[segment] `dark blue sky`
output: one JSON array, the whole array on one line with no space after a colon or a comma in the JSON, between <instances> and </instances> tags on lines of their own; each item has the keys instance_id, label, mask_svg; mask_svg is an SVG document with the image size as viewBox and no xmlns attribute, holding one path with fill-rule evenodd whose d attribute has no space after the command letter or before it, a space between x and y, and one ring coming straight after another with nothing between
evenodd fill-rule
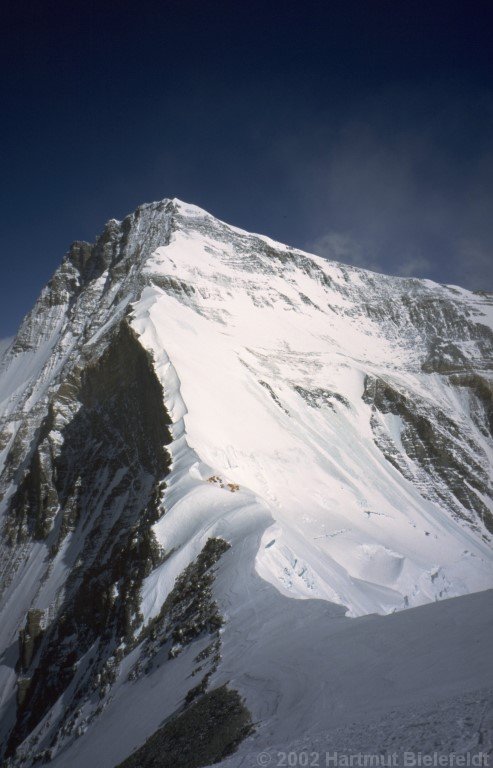
<instances>
[{"instance_id":1,"label":"dark blue sky","mask_svg":"<svg viewBox=\"0 0 493 768\"><path fill-rule=\"evenodd\" d=\"M42 2L3 2L1 14L1 166L2 190L0 338L13 333L73 239L93 240L109 217L121 218L142 202L174 196L198 204L231 223L334 258L398 274L411 274L478 288L493 287L491 264L493 251L493 13L491 2L346 0L342 2L210 0Z\"/></svg>"}]
</instances>

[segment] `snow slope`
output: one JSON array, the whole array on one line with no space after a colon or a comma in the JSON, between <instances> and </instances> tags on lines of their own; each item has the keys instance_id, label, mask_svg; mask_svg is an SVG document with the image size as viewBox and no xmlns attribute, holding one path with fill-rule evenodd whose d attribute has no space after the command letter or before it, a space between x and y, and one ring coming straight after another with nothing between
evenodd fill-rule
<instances>
[{"instance_id":1,"label":"snow slope","mask_svg":"<svg viewBox=\"0 0 493 768\"><path fill-rule=\"evenodd\" d=\"M440 374L423 374L421 367L428 339L421 340L404 316L400 327L366 317L361 302L394 301L398 290L421 291L449 297L451 288L377 276L278 247L293 259L274 263L270 253L242 253L244 234L226 242L222 231L201 231L211 223L205 212L180 204L185 216L201 224L177 230L168 246L157 249L145 266L151 285L133 307L133 324L144 346L159 360L166 351L161 375L173 420L182 419L188 444L208 467L205 473L216 474L254 492L267 505L274 522L265 532L256 560L257 572L290 597L322 597L348 607L351 615L386 612L492 586L491 538L484 529L473 531L443 505L423 496L421 486L405 478L385 457L375 441L371 426L371 406L362 400L365 375L387 378L397 388L453 415L462 429L473 432L487 467L491 467L492 443L471 425L465 405ZM393 440L399 445L401 421L390 414L380 417ZM481 312L477 296L459 293L467 312ZM161 287L164 281L179 280L186 288L178 295ZM308 274L305 261L321 274ZM180 407L173 403L179 386ZM374 296L368 296L368 286L374 284ZM173 367L167 383L166 365Z\"/></svg>"},{"instance_id":2,"label":"snow slope","mask_svg":"<svg viewBox=\"0 0 493 768\"><path fill-rule=\"evenodd\" d=\"M175 200L143 206L122 222L111 221L95 246L75 243L0 363L2 560L0 702L4 738L15 731L19 760L49 749L55 766L115 766L178 709L190 687L195 656L208 642L199 638L177 657L130 682L127 675L144 653L143 627L158 616L177 579L213 536L232 544L218 564L214 594L226 623L221 631L222 658L209 683L212 688L227 681L241 692L259 727L255 749L283 743L324 731L377 711L370 692L377 691L384 719L393 708L421 706L433 687L436 701L467 694L492 683L484 671L489 665L490 593L426 607L428 603L492 588L491 361L493 314L489 296L418 280L389 277L324 260L224 224L200 209ZM111 643L97 622L82 639L62 629L65 613L86 600L88 578L93 590L109 584L116 618ZM153 433L128 457L124 422L136 414L132 429L164 418L150 394L154 375L162 388L162 405L170 418L170 441ZM124 574L110 565L123 551L132 565L134 537L145 543L151 532L166 558L151 558L128 594ZM41 643L19 673L18 634L32 609L43 611ZM132 600L132 642L122 636L117 611L121 595ZM98 676L99 700L87 693L94 653L103 670L113 669L107 685ZM108 392L104 417L117 436L107 444L98 419L98 391ZM164 442L171 458L169 473L150 462ZM48 662L67 671L66 687L49 677ZM99 460L86 478L76 467L90 462L92 449ZM16 704L21 676L28 690L27 705ZM150 354L152 369L143 381L142 349ZM133 516L141 509L147 514L142 534ZM52 701L42 702L42 686L53 689ZM134 333L137 343L118 332L122 324ZM61 637L76 661L59 651ZM121 401L110 396L123 380Z\"/></svg>"}]
</instances>

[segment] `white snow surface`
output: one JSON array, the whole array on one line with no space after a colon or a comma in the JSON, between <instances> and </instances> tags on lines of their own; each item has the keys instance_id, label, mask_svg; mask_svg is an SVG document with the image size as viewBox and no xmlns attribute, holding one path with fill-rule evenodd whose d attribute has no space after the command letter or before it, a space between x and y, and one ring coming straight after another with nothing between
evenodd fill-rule
<instances>
[{"instance_id":1,"label":"white snow surface","mask_svg":"<svg viewBox=\"0 0 493 768\"><path fill-rule=\"evenodd\" d=\"M453 302L465 315L493 328L490 306L468 291L423 281L386 277L321 259L224 224L198 208L174 200L176 224L169 239L134 266L143 290L112 290L120 303L108 305L104 322L84 329L92 345L116 319L131 309L131 325L152 357L172 421L171 468L161 502L166 512L154 527L158 542L173 555L147 577L142 594L144 622L156 615L178 576L212 536L222 536L233 545L220 562L215 594L226 620L223 636L223 659L209 687L228 682L240 691L260 728L226 766L253 766L256 752L287 744L322 746L330 726L342 741L354 720L385 719L391 711L423 710L427 701L452 701L491 685L491 593L468 595L493 587L491 537L479 522L473 527L393 467L376 444L371 426L371 407L362 399L365 375L381 377L406 394L450 415L481 448L491 468L493 445L471 422L467 401L437 373L423 373L421 366L426 355L426 331L420 336L407 308L399 305L396 317L378 317L377 308L396 306L402 293ZM60 751L52 764L57 768L112 768L145 740L182 703L193 658L201 648L196 643L168 665L132 685L125 680L132 658L126 660L107 708L82 736ZM17 415L38 407L76 350L76 339L60 307L54 307L35 347L2 361L0 402L14 436ZM64 584L63 550L40 587L46 550L40 542L5 595L0 650L12 648L28 606L50 607ZM399 448L403 426L397 415L380 415L380 427ZM0 668L5 702L16 683L11 663ZM474 340L460 342L462 351L480 368L483 364ZM378 725L363 728L367 745L386 729ZM50 712L36 729L49 743ZM90 288L96 298L105 278ZM425 604L462 595L468 596L429 606Z\"/></svg>"},{"instance_id":2,"label":"white snow surface","mask_svg":"<svg viewBox=\"0 0 493 768\"><path fill-rule=\"evenodd\" d=\"M435 502L424 498L417 487L387 461L374 441L370 423L370 406L361 400L365 373L386 377L404 392L415 391L425 399L450 411L457 410L457 399L439 375L423 375L419 369L420 340L370 320L359 311L361 270L347 268L314 256L309 257L335 287L313 280L296 261L272 267L272 257L256 252L254 264L236 243L192 227L176 230L169 245L156 250L144 268L153 282L133 306L133 325L143 345L153 353L177 434L204 466L190 462L194 494L177 500L178 533L169 531L174 511L156 529L160 541L168 550L188 536L185 520L199 516L204 528L216 519L215 504L210 504L211 489L205 482L212 474L240 486L239 507L245 492L253 493L273 520L265 531L256 558L256 571L285 595L296 598L321 597L348 607L350 616L388 612L493 586L492 553L488 543ZM295 387L333 392L332 406L310 407ZM175 294L161 288L163 277L186 285L186 293ZM388 413L386 428L399 443L400 418ZM180 203L184 213L207 223L208 213ZM151 590L161 590L155 574L144 605L160 607ZM378 277L388 293L400 280ZM491 460L491 445L479 436ZM350 282L343 296L336 286ZM175 495L163 504L173 510ZM432 284L433 290L446 293L448 289ZM213 498L220 498L221 490L212 489Z\"/></svg>"}]
</instances>

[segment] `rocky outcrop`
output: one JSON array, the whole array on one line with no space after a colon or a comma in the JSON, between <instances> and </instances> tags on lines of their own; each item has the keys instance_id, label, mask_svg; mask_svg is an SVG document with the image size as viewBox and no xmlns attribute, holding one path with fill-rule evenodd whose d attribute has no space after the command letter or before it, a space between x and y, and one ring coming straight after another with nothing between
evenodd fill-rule
<instances>
[{"instance_id":1,"label":"rocky outcrop","mask_svg":"<svg viewBox=\"0 0 493 768\"><path fill-rule=\"evenodd\" d=\"M485 437L491 438L493 434L493 382L478 373L463 373L449 376L449 381L452 385L465 393L469 401L469 409L472 420Z\"/></svg>"},{"instance_id":2,"label":"rocky outcrop","mask_svg":"<svg viewBox=\"0 0 493 768\"><path fill-rule=\"evenodd\" d=\"M473 434L464 434L464 428L443 411L429 405L424 399L417 400L414 393L412 401L388 381L366 375L363 398L372 408L372 426L376 441L387 459L409 480L419 485L421 492L430 498L438 498L456 515L463 517L479 531L478 522L483 523L489 531L493 533L493 516L483 500L487 497L490 490L489 464L487 456ZM488 405L487 386L479 376L460 377L455 383L467 388L468 395L476 400L475 412L483 431L489 430L490 413L484 406ZM396 415L401 419L400 439L404 455L400 447L396 445L377 417L379 413ZM481 419L477 402L481 403Z\"/></svg>"},{"instance_id":3,"label":"rocky outcrop","mask_svg":"<svg viewBox=\"0 0 493 768\"><path fill-rule=\"evenodd\" d=\"M39 611L30 610L26 630L21 633L21 669L31 677L28 688L22 677L18 719L11 737L11 749L33 728L73 679L79 662L91 647L99 643L90 670L77 684L78 696L101 682L103 672L116 647L130 643L142 619L140 612L140 588L144 579L160 562L162 554L152 532L152 525L164 511L160 508L160 494L169 466L169 457L165 445L170 442L169 419L163 404L163 394L150 359L126 323L122 323L111 336L104 352L82 368L76 368L59 388L24 481L12 498L5 529L13 544L29 536L47 540L53 555L70 534L74 544L66 549L65 558L71 565L62 600L41 638ZM57 411L70 396L70 407L63 411L66 423L59 436L56 432ZM59 446L57 451L43 449L49 444ZM34 650L39 648L33 665ZM41 482L40 465L44 468Z\"/></svg>"},{"instance_id":4,"label":"rocky outcrop","mask_svg":"<svg viewBox=\"0 0 493 768\"><path fill-rule=\"evenodd\" d=\"M203 686L204 691L211 673L215 670L219 658L220 640L219 631L223 624L223 619L212 596L212 587L214 579L213 567L229 548L229 544L222 539L210 538L199 555L178 578L156 617L148 623L139 639L141 643L141 657L131 670L129 678L133 680L150 671L155 664L157 656L174 659L195 639L205 633L211 637L206 651L195 661L206 662L207 672ZM203 663L194 668L193 675L197 675L203 672ZM200 692L195 686L193 699Z\"/></svg>"},{"instance_id":5,"label":"rocky outcrop","mask_svg":"<svg viewBox=\"0 0 493 768\"><path fill-rule=\"evenodd\" d=\"M238 693L234 690L223 687L204 695L201 700L178 714L149 738L146 743L121 764L117 768L140 768L144 765L148 768L198 768L219 762L230 754L234 752L240 742L254 730L250 715Z\"/></svg>"},{"instance_id":6,"label":"rocky outcrop","mask_svg":"<svg viewBox=\"0 0 493 768\"><path fill-rule=\"evenodd\" d=\"M21 629L19 635L19 663L21 670L26 670L30 667L33 657L42 637L44 629L42 624L44 617L44 611L37 609L30 609L27 614L25 628Z\"/></svg>"}]
</instances>

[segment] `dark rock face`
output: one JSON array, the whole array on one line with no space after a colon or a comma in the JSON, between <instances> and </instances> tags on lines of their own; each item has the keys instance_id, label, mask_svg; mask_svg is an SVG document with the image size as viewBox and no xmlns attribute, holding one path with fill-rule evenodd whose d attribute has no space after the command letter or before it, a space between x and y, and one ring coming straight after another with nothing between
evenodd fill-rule
<instances>
[{"instance_id":1,"label":"dark rock face","mask_svg":"<svg viewBox=\"0 0 493 768\"><path fill-rule=\"evenodd\" d=\"M464 433L463 428L442 411L430 407L425 401L409 400L404 393L398 390L388 381L366 375L363 398L373 409L371 422L377 444L385 456L408 480L420 484L421 492L431 498L441 499L456 515L464 516L465 510L471 512L467 519L474 528L478 520L482 521L489 531L493 532L493 517L479 495L488 495L489 485L488 459L481 448L471 437ZM491 436L491 393L487 382L477 375L466 375L456 379L455 384L466 388L482 431ZM405 453L416 468L416 474L388 434L380 428L377 413L386 414L390 413L400 417L402 421L401 440Z\"/></svg>"},{"instance_id":2,"label":"dark rock face","mask_svg":"<svg viewBox=\"0 0 493 768\"><path fill-rule=\"evenodd\" d=\"M318 388L308 390L302 386L296 385L294 388L310 407L315 408L320 408L327 405L331 410L336 411L334 401L339 403L347 408L351 407L348 401L345 397L338 393L332 392L329 390Z\"/></svg>"},{"instance_id":3,"label":"dark rock face","mask_svg":"<svg viewBox=\"0 0 493 768\"><path fill-rule=\"evenodd\" d=\"M76 533L63 558L71 568L63 600L42 639L39 612L30 611L21 638L21 667L24 677L17 723L11 738L12 747L27 735L73 679L79 661L97 641L101 643L90 670L76 683L79 693L101 682L101 672L118 645L130 642L142 619L139 610L140 588L144 579L159 562L162 554L150 528L160 515L159 496L170 463L165 446L171 441L168 415L164 408L162 391L149 358L126 323L122 323L112 336L104 352L84 368L75 370L61 386L42 430L24 481L12 499L7 524L7 532L13 545L25 538L47 538L53 553L61 546L68 532ZM72 417L64 426L62 447L57 456L50 447L56 407L70 395Z\"/></svg>"},{"instance_id":4,"label":"dark rock face","mask_svg":"<svg viewBox=\"0 0 493 768\"><path fill-rule=\"evenodd\" d=\"M91 331L99 329L101 322L101 311L118 308L118 303L127 296L129 300L138 295L144 284L140 272L144 259L157 247L167 244L171 231L171 215L175 207L170 199L140 207L121 222L110 220L94 244L77 241L72 244L62 263L44 289L32 310L26 315L8 355L14 356L20 352L36 348L60 313L64 313L72 326L66 330L75 331L88 338ZM113 292L116 285L120 286L119 291ZM125 311L123 306L119 312Z\"/></svg>"},{"instance_id":5,"label":"dark rock face","mask_svg":"<svg viewBox=\"0 0 493 768\"><path fill-rule=\"evenodd\" d=\"M158 615L148 623L139 639L142 643L141 657L130 673L129 679L135 679L150 671L165 658L170 659L176 658L186 646L205 633L210 636L210 643L202 653L202 657L195 660L198 664L192 672L194 676L206 670L199 685L194 688L190 700L206 689L208 679L217 666L219 660L220 642L219 631L223 624L223 620L217 605L212 596L214 573L213 567L230 547L224 539L210 538L201 553L184 571L177 579L173 588L163 604Z\"/></svg>"},{"instance_id":6,"label":"dark rock face","mask_svg":"<svg viewBox=\"0 0 493 768\"><path fill-rule=\"evenodd\" d=\"M471 418L482 433L487 437L493 436L493 382L488 380L484 377L477 373L463 373L449 376L449 381L454 386L464 390L468 394Z\"/></svg>"},{"instance_id":7,"label":"dark rock face","mask_svg":"<svg viewBox=\"0 0 493 768\"><path fill-rule=\"evenodd\" d=\"M20 630L19 637L19 665L22 670L27 670L30 666L35 652L43 634L42 621L44 617L44 611L37 609L29 609L26 619L26 625L24 629Z\"/></svg>"},{"instance_id":8,"label":"dark rock face","mask_svg":"<svg viewBox=\"0 0 493 768\"><path fill-rule=\"evenodd\" d=\"M75 242L32 309L25 318L14 341L0 362L0 372L27 358L27 367L38 349L49 349L46 361L35 377L29 375L20 393L13 389L10 397L15 404L7 408L0 424L0 449L8 452L0 478L0 502L15 489L15 515L9 514L0 545L0 596L10 583L30 550L30 542L34 539L46 540L51 529L50 518L58 502L53 490L58 484L51 474L66 425L74 416L81 372L105 350L110 336L129 313L131 302L139 296L148 279L142 275L146 258L155 248L168 242L172 226L173 201L167 200L147 206L142 206L121 222L110 221L94 244ZM15 548L3 546L5 541L18 544Z\"/></svg>"},{"instance_id":9,"label":"dark rock face","mask_svg":"<svg viewBox=\"0 0 493 768\"><path fill-rule=\"evenodd\" d=\"M204 695L199 701L175 716L148 739L144 745L117 767L120 768L198 768L219 762L234 751L240 742L252 732L253 728L249 714L237 691L222 687Z\"/></svg>"},{"instance_id":10,"label":"dark rock face","mask_svg":"<svg viewBox=\"0 0 493 768\"><path fill-rule=\"evenodd\" d=\"M121 635L128 628L126 608L136 602L143 576L158 564L155 545L148 547L149 529L146 537L137 539L139 544L137 556L128 548L115 558L134 579L129 591L122 588L117 599L109 592L103 617L100 612L100 581L107 585L108 573L118 576L111 568L90 574L90 585L85 580L75 592L75 605L64 603L64 613L55 619L49 642L44 644L34 659L33 653L41 644L43 611L30 611L20 638L22 661L18 683L18 720L9 742L7 754L15 754L16 743L28 734L59 695L70 686L72 706L67 706L59 719L50 748L29 755L36 761L49 762L58 738L76 736L80 708L96 697L100 703L91 716L93 720L103 709L119 672L121 662L130 651L137 651L138 659L127 678L130 682L154 672L164 664L171 664L184 648L200 638L208 643L194 659L190 687L181 710L173 717L171 732L160 729L143 747L145 755L154 753L154 746L161 745L169 733L186 735L190 744L197 736L197 755L203 755L198 746L202 738L208 739L202 759L220 749L222 754L229 754L251 730L250 715L236 692L222 688L207 694L208 681L219 664L221 643L219 631L224 622L212 594L215 571L214 567L230 546L224 539L209 538L200 554L178 577L160 612L137 633ZM90 664L81 675L75 669L88 651L92 654ZM188 706L197 700L201 705L198 710ZM198 729L198 716L205 718ZM94 601L94 612L86 609Z\"/></svg>"}]
</instances>

